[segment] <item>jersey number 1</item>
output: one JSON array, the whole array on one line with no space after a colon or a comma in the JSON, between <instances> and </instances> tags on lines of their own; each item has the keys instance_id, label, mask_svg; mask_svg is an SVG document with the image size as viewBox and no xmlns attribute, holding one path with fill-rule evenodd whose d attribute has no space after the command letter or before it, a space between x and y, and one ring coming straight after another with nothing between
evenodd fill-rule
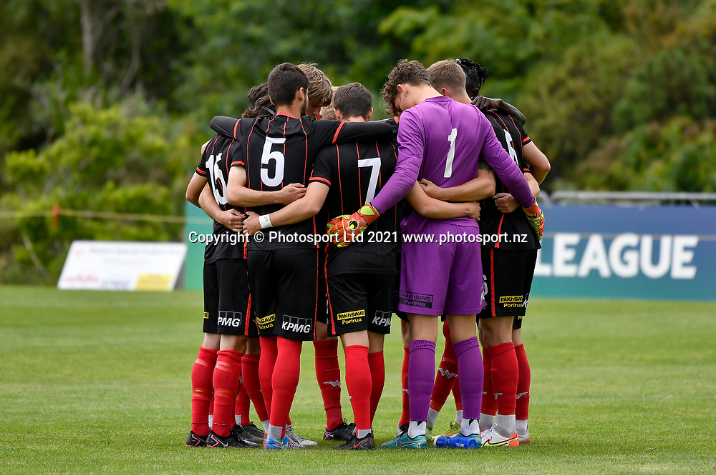
<instances>
[{"instance_id":1,"label":"jersey number 1","mask_svg":"<svg viewBox=\"0 0 716 475\"><path fill-rule=\"evenodd\" d=\"M453 164L455 152L455 144L457 136L457 128L453 128L448 136L448 140L450 143L450 148L447 157L446 161L446 165L444 175L445 178L451 178L453 171Z\"/></svg>"},{"instance_id":2,"label":"jersey number 1","mask_svg":"<svg viewBox=\"0 0 716 475\"><path fill-rule=\"evenodd\" d=\"M264 184L271 187L279 186L283 182L284 174L285 158L282 152L278 151L271 151L272 144L284 144L286 140L286 137L276 138L266 136L265 142L261 159L262 166L261 171L261 179ZM269 177L269 169L264 167L264 165L268 165L271 160L274 160L275 164L273 177Z\"/></svg>"}]
</instances>

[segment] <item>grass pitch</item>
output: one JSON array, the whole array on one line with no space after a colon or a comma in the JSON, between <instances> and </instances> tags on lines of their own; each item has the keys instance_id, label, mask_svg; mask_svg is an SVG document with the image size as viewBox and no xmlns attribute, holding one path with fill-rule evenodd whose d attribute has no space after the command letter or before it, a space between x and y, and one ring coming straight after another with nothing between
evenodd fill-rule
<instances>
[{"instance_id":1,"label":"grass pitch","mask_svg":"<svg viewBox=\"0 0 716 475\"><path fill-rule=\"evenodd\" d=\"M532 368L530 428L533 443L513 449L399 451L383 449L371 453L333 452L332 443L321 442L319 449L285 451L188 449L183 445L190 427L190 371L201 341L202 297L197 292L145 293L59 291L47 288L0 287L0 473L270 473L274 474L323 473L409 473L716 473L716 303L559 300L532 299L523 333ZM295 428L304 437L319 439L326 421L313 367L313 346L305 344L302 359L302 376L292 413ZM386 385L375 423L377 443L392 438L399 415L402 347L397 324L386 342ZM446 427L454 415L454 403L449 399L436 425L436 431ZM347 394L343 391L344 416L350 420L352 416Z\"/></svg>"}]
</instances>

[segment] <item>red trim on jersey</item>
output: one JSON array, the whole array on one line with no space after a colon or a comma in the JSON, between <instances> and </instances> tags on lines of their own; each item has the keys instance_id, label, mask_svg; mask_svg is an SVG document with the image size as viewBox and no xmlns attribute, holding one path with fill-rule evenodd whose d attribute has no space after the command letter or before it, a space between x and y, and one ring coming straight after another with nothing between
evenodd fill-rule
<instances>
[{"instance_id":1,"label":"red trim on jersey","mask_svg":"<svg viewBox=\"0 0 716 475\"><path fill-rule=\"evenodd\" d=\"M235 124L233 132L233 137L234 139L238 138L236 136L237 129L240 121L240 119L238 119Z\"/></svg>"},{"instance_id":2,"label":"red trim on jersey","mask_svg":"<svg viewBox=\"0 0 716 475\"><path fill-rule=\"evenodd\" d=\"M248 303L245 318L245 330L244 335L247 336L249 335L250 318L251 312L252 303L251 294L249 293Z\"/></svg>"},{"instance_id":3,"label":"red trim on jersey","mask_svg":"<svg viewBox=\"0 0 716 475\"><path fill-rule=\"evenodd\" d=\"M525 140L524 138L520 144L521 148L521 156L523 151L523 146L525 142L525 141L529 140L529 138L528 136ZM519 133L519 127L517 127L517 125L513 117L511 115L509 116L513 124L518 131Z\"/></svg>"},{"instance_id":4,"label":"red trim on jersey","mask_svg":"<svg viewBox=\"0 0 716 475\"><path fill-rule=\"evenodd\" d=\"M494 248L490 248L491 274L491 283L490 281L491 289L491 297L492 313L492 317L496 317L495 300L495 288L494 265Z\"/></svg>"},{"instance_id":5,"label":"red trim on jersey","mask_svg":"<svg viewBox=\"0 0 716 475\"><path fill-rule=\"evenodd\" d=\"M327 243L325 250L324 273L326 281L326 288L327 300L329 308L329 322L332 328L332 333L335 333L335 322L333 316L333 312L330 297L328 282L327 272L328 250L331 243Z\"/></svg>"},{"instance_id":6,"label":"red trim on jersey","mask_svg":"<svg viewBox=\"0 0 716 475\"><path fill-rule=\"evenodd\" d=\"M240 165L244 166L246 164L242 161L235 161L231 163L232 168L235 165Z\"/></svg>"},{"instance_id":7,"label":"red trim on jersey","mask_svg":"<svg viewBox=\"0 0 716 475\"><path fill-rule=\"evenodd\" d=\"M344 122L341 122L336 131L334 137L332 141L332 144L335 144L337 140L339 134L344 124Z\"/></svg>"},{"instance_id":8,"label":"red trim on jersey","mask_svg":"<svg viewBox=\"0 0 716 475\"><path fill-rule=\"evenodd\" d=\"M306 180L307 168L307 164L308 158L307 160L308 152L308 145L307 134L303 125L303 121L300 121L302 130L304 134L305 140L305 148L304 169L304 173L302 179L304 181ZM284 137L285 135L285 127L284 129ZM284 148L285 150L285 145Z\"/></svg>"},{"instance_id":9,"label":"red trim on jersey","mask_svg":"<svg viewBox=\"0 0 716 475\"><path fill-rule=\"evenodd\" d=\"M200 174L200 175L204 175L205 177L206 173L207 172L200 170L197 166L196 172Z\"/></svg>"},{"instance_id":10,"label":"red trim on jersey","mask_svg":"<svg viewBox=\"0 0 716 475\"><path fill-rule=\"evenodd\" d=\"M498 227L498 237L501 233L501 227L503 223L505 215L504 216L504 212L501 216L500 223ZM495 248L499 248L500 244L500 241L499 238L495 244Z\"/></svg>"},{"instance_id":11,"label":"red trim on jersey","mask_svg":"<svg viewBox=\"0 0 716 475\"><path fill-rule=\"evenodd\" d=\"M318 289L319 277L320 253L318 249L319 245L317 242L316 256L316 260L317 264L316 267L316 286L314 310L313 335L314 342L316 338L317 322ZM314 235L316 234L315 219L315 215L313 219L314 225Z\"/></svg>"},{"instance_id":12,"label":"red trim on jersey","mask_svg":"<svg viewBox=\"0 0 716 475\"><path fill-rule=\"evenodd\" d=\"M325 182L329 187L331 186L331 182L328 180L324 178L320 177L314 177L312 176L309 181L318 181Z\"/></svg>"},{"instance_id":13,"label":"red trim on jersey","mask_svg":"<svg viewBox=\"0 0 716 475\"><path fill-rule=\"evenodd\" d=\"M504 129L509 131L509 128L499 115L492 111L487 111L491 113L501 121L504 126ZM514 149L514 137L511 144ZM513 121L513 125L514 123L514 119L512 119ZM520 144L522 148L522 144L520 142Z\"/></svg>"},{"instance_id":14,"label":"red trim on jersey","mask_svg":"<svg viewBox=\"0 0 716 475\"><path fill-rule=\"evenodd\" d=\"M530 138L528 135L527 137L523 139L523 144L529 141L530 139Z\"/></svg>"},{"instance_id":15,"label":"red trim on jersey","mask_svg":"<svg viewBox=\"0 0 716 475\"><path fill-rule=\"evenodd\" d=\"M336 145L337 161L338 177L339 187L341 207L341 215L345 214L343 205L342 186L342 181L340 177L340 150L338 145Z\"/></svg>"}]
</instances>

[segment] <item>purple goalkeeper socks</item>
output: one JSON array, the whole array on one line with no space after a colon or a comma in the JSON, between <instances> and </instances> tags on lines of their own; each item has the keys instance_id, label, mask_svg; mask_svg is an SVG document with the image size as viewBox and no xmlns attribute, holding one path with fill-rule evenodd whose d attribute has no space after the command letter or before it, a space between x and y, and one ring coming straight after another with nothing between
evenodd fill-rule
<instances>
[{"instance_id":1,"label":"purple goalkeeper socks","mask_svg":"<svg viewBox=\"0 0 716 475\"><path fill-rule=\"evenodd\" d=\"M462 395L463 411L463 419L479 419L480 415L481 403L483 387L483 364L477 337L473 337L456 343L453 341L453 348L457 357L460 389Z\"/></svg>"},{"instance_id":2,"label":"purple goalkeeper socks","mask_svg":"<svg viewBox=\"0 0 716 475\"><path fill-rule=\"evenodd\" d=\"M436 343L428 340L416 340L410 343L409 352L408 383L410 415L410 421L426 421L428 416L429 407L433 386L435 371L435 351Z\"/></svg>"}]
</instances>

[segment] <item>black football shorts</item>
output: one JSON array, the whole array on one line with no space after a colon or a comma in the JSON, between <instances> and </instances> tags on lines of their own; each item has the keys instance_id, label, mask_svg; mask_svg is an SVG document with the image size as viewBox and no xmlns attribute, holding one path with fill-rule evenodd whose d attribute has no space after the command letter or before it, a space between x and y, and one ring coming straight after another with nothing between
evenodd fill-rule
<instances>
[{"instance_id":1,"label":"black football shorts","mask_svg":"<svg viewBox=\"0 0 716 475\"><path fill-rule=\"evenodd\" d=\"M486 318L507 316L516 317L515 321L521 326L521 318L525 315L533 278L537 255L537 250L505 250L488 247L482 247L483 293L486 304L485 308L478 314L478 318Z\"/></svg>"},{"instance_id":2,"label":"black football shorts","mask_svg":"<svg viewBox=\"0 0 716 475\"><path fill-rule=\"evenodd\" d=\"M328 334L332 336L366 330L381 334L388 334L390 330L391 319L394 306L395 292L394 293L395 276L391 274L376 274L364 273L362 274L342 274L328 278L328 297L330 316L328 327Z\"/></svg>"},{"instance_id":3,"label":"black football shorts","mask_svg":"<svg viewBox=\"0 0 716 475\"><path fill-rule=\"evenodd\" d=\"M250 295L246 259L220 259L210 263L205 263L203 269L204 301L204 320L203 329L204 333L212 333L226 335L245 335L251 337L258 337L258 331L252 317L252 304Z\"/></svg>"},{"instance_id":4,"label":"black football shorts","mask_svg":"<svg viewBox=\"0 0 716 475\"><path fill-rule=\"evenodd\" d=\"M293 248L289 249L265 250L248 250L248 264L251 293L256 314L256 323L261 337L278 336L295 341L312 341L315 337L315 324L319 297L318 284L318 253L316 249L304 248Z\"/></svg>"}]
</instances>

